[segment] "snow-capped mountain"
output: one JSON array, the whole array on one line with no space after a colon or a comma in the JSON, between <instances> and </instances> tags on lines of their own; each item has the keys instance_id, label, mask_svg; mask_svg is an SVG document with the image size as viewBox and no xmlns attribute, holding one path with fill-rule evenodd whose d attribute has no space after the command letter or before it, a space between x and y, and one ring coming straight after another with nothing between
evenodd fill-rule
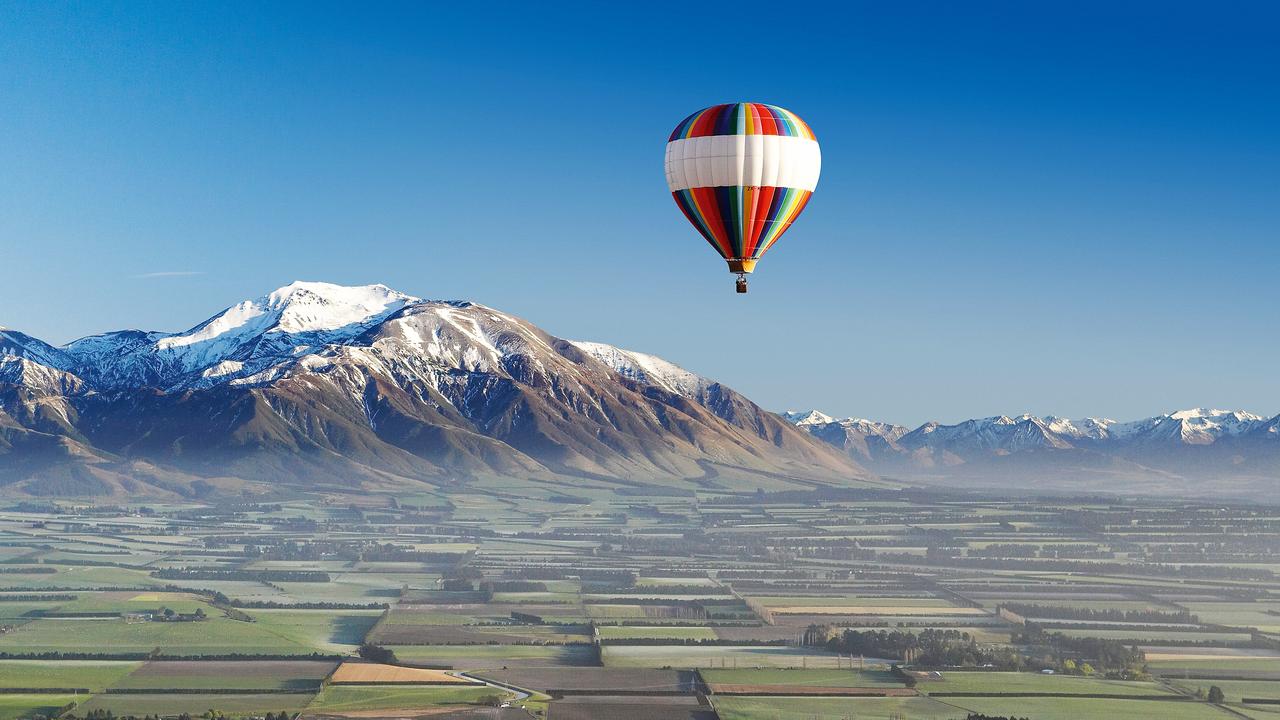
<instances>
[{"instance_id":1,"label":"snow-capped mountain","mask_svg":"<svg viewBox=\"0 0 1280 720\"><path fill-rule=\"evenodd\" d=\"M74 365L65 369L78 372L103 391L151 386L167 391L209 387L247 377L283 363L291 363L329 347L344 344L417 299L382 286L350 287L314 282L295 282L260 298L241 302L184 332L172 334L136 331L121 331L92 336L73 342L62 349Z\"/></svg>"},{"instance_id":2,"label":"snow-capped mountain","mask_svg":"<svg viewBox=\"0 0 1280 720\"><path fill-rule=\"evenodd\" d=\"M658 358L599 344L562 341L518 318L475 303L421 300L380 285L357 287L298 282L233 306L181 333L122 330L81 339L59 348L9 329L0 334L0 479L30 492L49 491L51 476L58 493L179 492L265 481L335 485L474 481L507 476L551 482L570 477L597 484L752 482L751 490L768 476L837 483L866 476L856 463L722 385Z\"/></svg>"},{"instance_id":3,"label":"snow-capped mountain","mask_svg":"<svg viewBox=\"0 0 1280 720\"><path fill-rule=\"evenodd\" d=\"M19 358L57 369L64 369L75 364L63 351L37 339L20 332L0 326L0 358Z\"/></svg>"},{"instance_id":4,"label":"snow-capped mountain","mask_svg":"<svg viewBox=\"0 0 1280 720\"><path fill-rule=\"evenodd\" d=\"M689 398L697 397L715 383L656 356L621 349L600 343L572 341L573 345L595 358L623 376L643 384L652 385Z\"/></svg>"},{"instance_id":5,"label":"snow-capped mountain","mask_svg":"<svg viewBox=\"0 0 1280 720\"><path fill-rule=\"evenodd\" d=\"M1174 412L1130 423L1114 424L1108 429L1107 437L1147 442L1171 442L1191 444L1210 444L1222 438L1244 435L1267 423L1265 418L1241 411L1210 410L1197 408Z\"/></svg>"},{"instance_id":6,"label":"snow-capped mountain","mask_svg":"<svg viewBox=\"0 0 1280 720\"><path fill-rule=\"evenodd\" d=\"M1192 484L1205 479L1233 478L1244 481L1280 481L1280 414L1269 419L1246 412L1196 408L1124 423L1102 418L1069 419L1029 415L988 417L947 425L931 421L909 431L905 427L854 419L836 420L819 411L783 412L783 417L805 431L841 449L878 472L903 477L969 477L987 481L1066 478L1106 483L1119 477L1159 477L1160 481L1189 485L1182 490L1193 491ZM1274 484L1266 483L1267 492L1274 492Z\"/></svg>"},{"instance_id":7,"label":"snow-capped mountain","mask_svg":"<svg viewBox=\"0 0 1280 720\"><path fill-rule=\"evenodd\" d=\"M901 426L852 418L837 420L818 411L784 412L783 417L797 426L808 429L820 429L832 424L863 429L877 434L898 433L895 439L908 448L939 447L959 451L999 451L1012 452L1027 448L1088 446L1092 443L1119 442L1210 444L1221 439L1247 435L1268 426L1276 426L1280 416L1269 419L1243 411L1210 410L1198 408L1173 412L1140 420L1122 423L1109 419L1091 418L1072 420L1050 416L1041 417L1025 414L1015 417L999 416L968 420L952 425L928 422L909 432Z\"/></svg>"},{"instance_id":8,"label":"snow-capped mountain","mask_svg":"<svg viewBox=\"0 0 1280 720\"><path fill-rule=\"evenodd\" d=\"M782 414L785 419L820 439L843 450L862 463L874 462L878 458L893 455L901 451L898 441L910 431L907 427L852 417L838 420L817 410L787 411Z\"/></svg>"}]
</instances>

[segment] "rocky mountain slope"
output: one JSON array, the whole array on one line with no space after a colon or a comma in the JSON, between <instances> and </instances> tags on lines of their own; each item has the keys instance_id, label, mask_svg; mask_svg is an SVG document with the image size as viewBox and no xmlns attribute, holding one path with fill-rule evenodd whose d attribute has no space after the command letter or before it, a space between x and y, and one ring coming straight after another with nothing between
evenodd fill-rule
<instances>
[{"instance_id":1,"label":"rocky mountain slope","mask_svg":"<svg viewBox=\"0 0 1280 720\"><path fill-rule=\"evenodd\" d=\"M181 333L128 330L95 335L57 348L16 330L0 329L0 482L12 492L67 495L128 493L186 495L267 487L438 486L517 479L551 488L572 484L772 487L791 484L842 483L869 476L855 461L728 388L649 355L555 338L521 319L475 303L420 300L380 285L357 287L298 282L236 305Z\"/></svg>"}]
</instances>

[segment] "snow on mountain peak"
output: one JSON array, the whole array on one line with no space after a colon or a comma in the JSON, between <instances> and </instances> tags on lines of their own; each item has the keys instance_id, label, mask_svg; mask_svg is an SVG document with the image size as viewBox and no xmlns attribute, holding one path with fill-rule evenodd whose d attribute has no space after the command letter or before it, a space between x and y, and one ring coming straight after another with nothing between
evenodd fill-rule
<instances>
[{"instance_id":1,"label":"snow on mountain peak","mask_svg":"<svg viewBox=\"0 0 1280 720\"><path fill-rule=\"evenodd\" d=\"M653 385L685 397L694 397L713 382L657 356L621 349L607 344L579 341L570 341L575 347L592 356L624 377L643 383Z\"/></svg>"},{"instance_id":2,"label":"snow on mountain peak","mask_svg":"<svg viewBox=\"0 0 1280 720\"><path fill-rule=\"evenodd\" d=\"M67 370L72 363L63 351L44 342L19 331L3 328L0 332L0 356L12 356L27 359L43 365L61 370Z\"/></svg>"},{"instance_id":3,"label":"snow on mountain peak","mask_svg":"<svg viewBox=\"0 0 1280 720\"><path fill-rule=\"evenodd\" d=\"M1042 419L1046 427L1055 434L1074 439L1089 439L1100 440L1109 437L1111 427L1117 424L1114 420L1102 418L1086 418L1075 420L1053 416L1047 416Z\"/></svg>"},{"instance_id":4,"label":"snow on mountain peak","mask_svg":"<svg viewBox=\"0 0 1280 720\"><path fill-rule=\"evenodd\" d=\"M797 426L814 425L822 425L837 422L834 418L819 411L811 410L794 411L790 410L786 411L782 414L787 421Z\"/></svg>"},{"instance_id":5,"label":"snow on mountain peak","mask_svg":"<svg viewBox=\"0 0 1280 720\"><path fill-rule=\"evenodd\" d=\"M1265 418L1242 411L1230 411L1214 409L1195 408L1173 412L1168 415L1171 419L1196 422L1213 422L1217 423L1226 422L1246 422L1263 420Z\"/></svg>"},{"instance_id":6,"label":"snow on mountain peak","mask_svg":"<svg viewBox=\"0 0 1280 720\"><path fill-rule=\"evenodd\" d=\"M894 443L909 432L909 428L893 424L854 417L838 419L816 410L788 411L781 414L783 418L797 427L812 433L831 433L837 426L842 432L832 435L847 438L852 435L866 437L877 436L890 443Z\"/></svg>"},{"instance_id":7,"label":"snow on mountain peak","mask_svg":"<svg viewBox=\"0 0 1280 720\"><path fill-rule=\"evenodd\" d=\"M268 332L296 333L329 331L376 322L417 299L380 284L349 287L329 283L296 281L256 300L247 300L231 307L207 321L186 332L162 339L156 343L159 350L172 349L214 341L227 336L253 336Z\"/></svg>"}]
</instances>

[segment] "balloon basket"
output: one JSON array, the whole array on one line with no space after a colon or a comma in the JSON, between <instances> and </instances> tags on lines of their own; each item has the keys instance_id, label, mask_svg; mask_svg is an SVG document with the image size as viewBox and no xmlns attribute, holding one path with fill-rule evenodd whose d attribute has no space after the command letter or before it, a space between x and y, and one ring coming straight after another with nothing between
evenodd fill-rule
<instances>
[{"instance_id":1,"label":"balloon basket","mask_svg":"<svg viewBox=\"0 0 1280 720\"><path fill-rule=\"evenodd\" d=\"M740 274L736 281L736 292L739 294L745 294L748 290L747 280L746 279L745 274Z\"/></svg>"}]
</instances>

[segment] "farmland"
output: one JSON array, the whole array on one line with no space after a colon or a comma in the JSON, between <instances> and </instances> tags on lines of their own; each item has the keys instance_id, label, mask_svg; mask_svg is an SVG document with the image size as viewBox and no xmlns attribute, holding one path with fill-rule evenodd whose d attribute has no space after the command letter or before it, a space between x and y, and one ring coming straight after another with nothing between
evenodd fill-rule
<instances>
[{"instance_id":1,"label":"farmland","mask_svg":"<svg viewBox=\"0 0 1280 720\"><path fill-rule=\"evenodd\" d=\"M809 718L961 719L971 712L1046 720L1086 717L1189 719L1280 716L1267 701L1280 698L1280 509L1265 506L1090 498L994 498L971 493L890 489L737 491L711 485L681 496L585 485L572 503L554 499L533 485L492 499L470 492L433 496L417 505L373 493L288 496L222 504L19 503L0 509L0 720L54 716L219 714L225 717L419 715L509 702L526 717L682 720Z\"/></svg>"}]
</instances>

